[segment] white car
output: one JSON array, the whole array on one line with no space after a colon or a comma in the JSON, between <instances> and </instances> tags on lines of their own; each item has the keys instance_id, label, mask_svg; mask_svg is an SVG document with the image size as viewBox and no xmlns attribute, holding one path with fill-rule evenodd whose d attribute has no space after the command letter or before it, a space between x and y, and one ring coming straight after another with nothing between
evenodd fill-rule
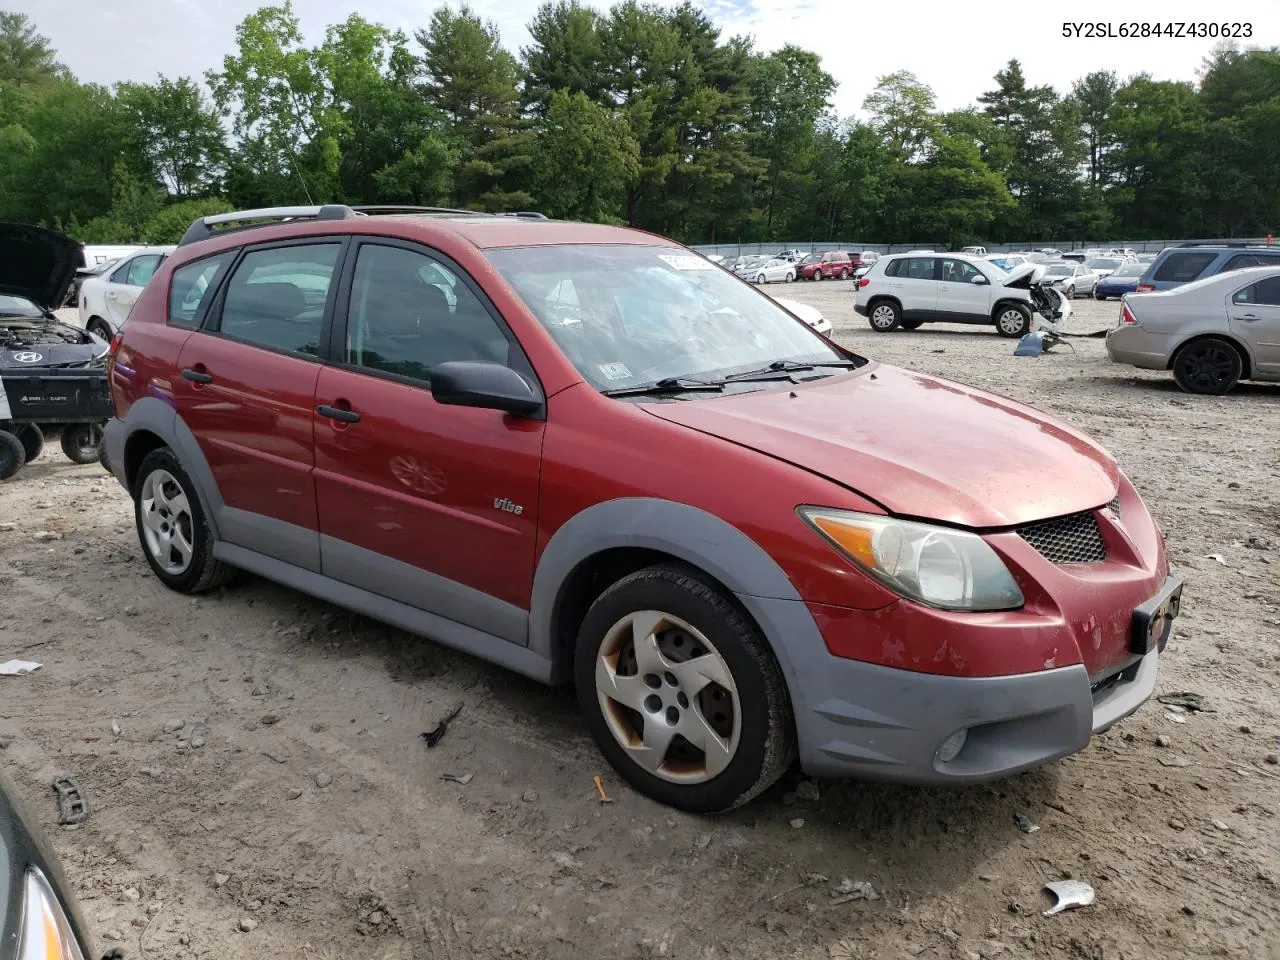
<instances>
[{"instance_id":1,"label":"white car","mask_svg":"<svg viewBox=\"0 0 1280 960\"><path fill-rule=\"evenodd\" d=\"M88 277L80 287L78 306L81 325L88 331L109 342L125 321L134 303L163 260L176 248L172 246L141 247L122 260L107 274Z\"/></svg>"},{"instance_id":2,"label":"white car","mask_svg":"<svg viewBox=\"0 0 1280 960\"><path fill-rule=\"evenodd\" d=\"M775 297L775 302L794 315L821 334L828 337L832 331L832 325L817 308L787 298Z\"/></svg>"},{"instance_id":3,"label":"white car","mask_svg":"<svg viewBox=\"0 0 1280 960\"><path fill-rule=\"evenodd\" d=\"M740 275L752 282L759 284L773 282L793 282L796 277L796 264L792 262L778 258L774 258L752 265L747 270L740 271Z\"/></svg>"},{"instance_id":4,"label":"white car","mask_svg":"<svg viewBox=\"0 0 1280 960\"><path fill-rule=\"evenodd\" d=\"M1100 276L1086 265L1066 262L1046 264L1043 282L1061 291L1069 299L1075 299L1080 296L1094 297Z\"/></svg>"},{"instance_id":5,"label":"white car","mask_svg":"<svg viewBox=\"0 0 1280 960\"><path fill-rule=\"evenodd\" d=\"M1132 261L1129 257L1121 255L1095 257L1088 259L1084 262L1084 266L1096 273L1100 279L1110 276L1124 264Z\"/></svg>"},{"instance_id":6,"label":"white car","mask_svg":"<svg viewBox=\"0 0 1280 960\"><path fill-rule=\"evenodd\" d=\"M961 252L965 254L981 257L985 257L989 254L986 247L978 245L971 246L966 246L962 248Z\"/></svg>"},{"instance_id":7,"label":"white car","mask_svg":"<svg viewBox=\"0 0 1280 960\"><path fill-rule=\"evenodd\" d=\"M1071 312L1064 296L1041 283L1045 268L1037 264L1024 264L1007 273L983 258L957 254L896 254L882 257L856 285L855 312L867 317L874 332L887 332L901 328L913 331L927 321L993 325L1001 335L1018 338L1031 331L1036 313L1049 324L1061 323Z\"/></svg>"}]
</instances>

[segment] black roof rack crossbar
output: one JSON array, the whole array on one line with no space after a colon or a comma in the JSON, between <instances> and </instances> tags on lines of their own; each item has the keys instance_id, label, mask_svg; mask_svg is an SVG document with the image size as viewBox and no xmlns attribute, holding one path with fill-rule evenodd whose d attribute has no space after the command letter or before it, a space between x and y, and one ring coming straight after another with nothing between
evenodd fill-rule
<instances>
[{"instance_id":1,"label":"black roof rack crossbar","mask_svg":"<svg viewBox=\"0 0 1280 960\"><path fill-rule=\"evenodd\" d=\"M357 205L349 208L358 213L368 215L388 215L422 213L482 216L490 215L480 211L452 208L406 205Z\"/></svg>"},{"instance_id":2,"label":"black roof rack crossbar","mask_svg":"<svg viewBox=\"0 0 1280 960\"><path fill-rule=\"evenodd\" d=\"M1176 245L1180 248L1212 247L1236 249L1255 249L1259 248L1266 249L1266 244L1255 241L1225 241L1221 242L1201 241L1187 241Z\"/></svg>"}]
</instances>

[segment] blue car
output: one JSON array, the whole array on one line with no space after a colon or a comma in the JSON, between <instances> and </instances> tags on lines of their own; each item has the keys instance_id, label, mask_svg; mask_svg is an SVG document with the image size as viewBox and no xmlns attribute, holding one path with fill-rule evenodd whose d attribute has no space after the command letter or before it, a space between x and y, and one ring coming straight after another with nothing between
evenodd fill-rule
<instances>
[{"instance_id":1,"label":"blue car","mask_svg":"<svg viewBox=\"0 0 1280 960\"><path fill-rule=\"evenodd\" d=\"M1112 298L1121 298L1125 294L1133 292L1149 265L1137 262L1127 262L1118 267L1115 271L1105 276L1098 282L1095 293L1095 299L1104 300Z\"/></svg>"},{"instance_id":2,"label":"blue car","mask_svg":"<svg viewBox=\"0 0 1280 960\"><path fill-rule=\"evenodd\" d=\"M1135 290L1139 293L1156 292L1175 288L1186 283L1235 270L1258 266L1280 266L1280 248L1239 244L1229 246L1189 243L1164 249L1147 269Z\"/></svg>"}]
</instances>

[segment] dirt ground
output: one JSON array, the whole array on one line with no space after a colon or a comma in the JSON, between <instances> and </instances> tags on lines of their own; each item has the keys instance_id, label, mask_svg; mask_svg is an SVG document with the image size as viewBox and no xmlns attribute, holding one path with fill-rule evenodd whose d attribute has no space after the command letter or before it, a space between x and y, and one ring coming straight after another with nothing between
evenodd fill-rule
<instances>
[{"instance_id":1,"label":"dirt ground","mask_svg":"<svg viewBox=\"0 0 1280 960\"><path fill-rule=\"evenodd\" d=\"M127 495L100 468L71 466L53 440L40 460L0 489L0 662L14 656L43 662L35 674L0 678L0 760L45 822L101 943L145 960L572 958L780 958L784 960L1034 957L1110 960L1179 957L1275 957L1280 929L1280 767L1274 764L1280 736L1280 387L1245 385L1224 399L1180 395L1169 377L1112 366L1096 338L1036 359L1012 357L1013 343L986 329L941 326L877 336L851 310L851 284L828 281L769 289L823 308L841 341L869 355L1001 392L1060 414L1111 448L1167 531L1172 558L1188 579L1182 620L1163 662L1159 694L1191 690L1207 697L1213 712L1173 713L1154 700L1076 757L988 787L939 791L847 782L800 785L796 774L744 809L716 819L675 813L635 795L609 771L583 729L572 697L252 577L197 601L166 592L141 560ZM1045 918L1047 880L1086 879L1098 894L1093 906ZM74 775L92 804L87 824L57 827L53 778ZM1083 333L1113 324L1119 305L1081 302L1071 329ZM418 735L459 702L465 706L438 747L429 750ZM842 880L870 882L878 898L852 901L838 893ZM598 773L614 803L601 805L592 779ZM444 772L475 777L466 786L440 779ZM1022 833L1018 813L1040 828Z\"/></svg>"}]
</instances>

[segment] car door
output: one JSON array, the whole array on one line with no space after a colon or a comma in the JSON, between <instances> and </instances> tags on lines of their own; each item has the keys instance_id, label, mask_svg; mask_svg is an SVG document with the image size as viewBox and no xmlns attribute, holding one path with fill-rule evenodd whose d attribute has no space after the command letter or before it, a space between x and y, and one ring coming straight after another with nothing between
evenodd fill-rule
<instances>
[{"instance_id":1,"label":"car door","mask_svg":"<svg viewBox=\"0 0 1280 960\"><path fill-rule=\"evenodd\" d=\"M221 500L216 519L221 539L313 571L321 570L316 496L313 425L316 383L324 360L337 276L347 242L342 238L310 238L245 248L235 260L201 328L186 341L179 356L180 375L173 386L178 413L194 435L210 467Z\"/></svg>"},{"instance_id":2,"label":"car door","mask_svg":"<svg viewBox=\"0 0 1280 960\"><path fill-rule=\"evenodd\" d=\"M896 275L889 276L886 268L886 275L889 280L888 285L901 302L904 321L934 319L938 301L938 284L935 280L935 259L931 257L907 257L888 266L897 266Z\"/></svg>"},{"instance_id":3,"label":"car door","mask_svg":"<svg viewBox=\"0 0 1280 960\"><path fill-rule=\"evenodd\" d=\"M315 419L316 474L323 572L330 577L524 645L535 557L539 477L544 421L509 415L495 410L438 404L430 390L430 368L453 359L507 364L532 381L535 375L511 332L476 283L456 264L426 247L384 239L361 239L345 272L331 362L320 372Z\"/></svg>"},{"instance_id":4,"label":"car door","mask_svg":"<svg viewBox=\"0 0 1280 960\"><path fill-rule=\"evenodd\" d=\"M1232 331L1250 346L1257 372L1270 376L1280 376L1280 274L1259 280L1234 294L1228 302L1229 323Z\"/></svg>"},{"instance_id":5,"label":"car door","mask_svg":"<svg viewBox=\"0 0 1280 960\"><path fill-rule=\"evenodd\" d=\"M990 322L990 297L991 285L985 275L969 262L956 258L939 258L936 312L939 318L957 322Z\"/></svg>"},{"instance_id":6,"label":"car door","mask_svg":"<svg viewBox=\"0 0 1280 960\"><path fill-rule=\"evenodd\" d=\"M163 254L151 253L134 256L118 267L109 275L104 293L105 307L108 314L108 320L114 330L119 330L126 320L136 300L164 258Z\"/></svg>"}]
</instances>

